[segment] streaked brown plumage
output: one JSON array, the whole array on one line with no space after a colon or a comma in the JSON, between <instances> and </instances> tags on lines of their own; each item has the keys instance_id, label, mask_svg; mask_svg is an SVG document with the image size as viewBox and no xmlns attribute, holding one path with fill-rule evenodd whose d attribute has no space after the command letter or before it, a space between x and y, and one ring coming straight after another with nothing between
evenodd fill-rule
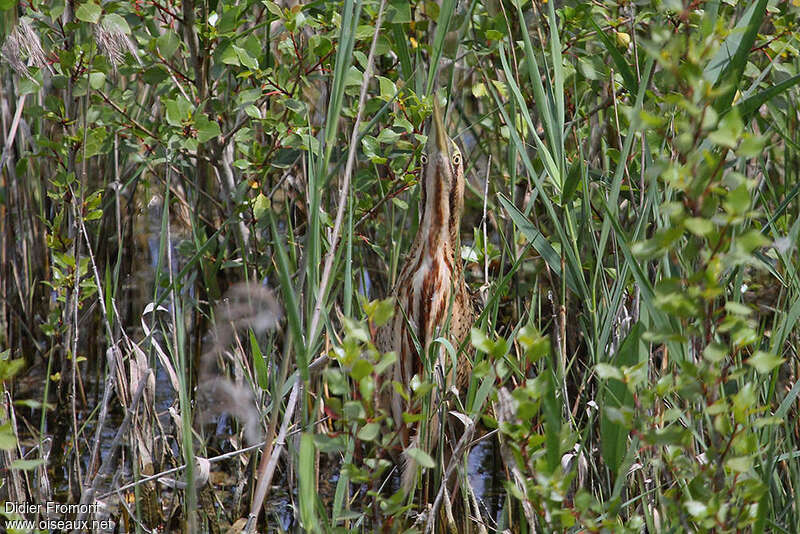
<instances>
[{"instance_id":1,"label":"streaked brown plumage","mask_svg":"<svg viewBox=\"0 0 800 534\"><path fill-rule=\"evenodd\" d=\"M427 356L432 340L447 333L445 329L449 324L449 339L456 350L466 337L473 322L474 312L463 274L463 266L459 249L459 231L464 195L463 157L456 144L446 136L438 103L434 100L434 116L428 144L427 162L423 159L421 214L417 233L392 292L395 299L395 313L391 321L378 330L376 344L381 352L394 351L398 356L391 379L408 387L415 374L425 379L423 360L415 347L414 335ZM440 376L445 378L443 386L447 389L454 384L462 393L468 384L471 368L468 360L462 353L455 370L446 348L440 344L435 349L436 362L432 366ZM387 384L384 399L390 400L392 415L399 428L404 428L402 414L410 408ZM411 461L403 475L403 485L407 491L415 480L416 466ZM436 439L438 420L434 415L431 422L431 436ZM409 445L408 433L404 433L404 447ZM414 436L414 446L419 446L419 436ZM435 441L428 444L429 449L435 447Z\"/></svg>"}]
</instances>

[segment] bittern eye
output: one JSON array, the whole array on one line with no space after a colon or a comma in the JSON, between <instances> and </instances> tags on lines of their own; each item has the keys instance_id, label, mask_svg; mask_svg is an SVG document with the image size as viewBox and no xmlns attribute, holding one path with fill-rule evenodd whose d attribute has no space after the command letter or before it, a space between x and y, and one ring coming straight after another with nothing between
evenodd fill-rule
<instances>
[{"instance_id":1,"label":"bittern eye","mask_svg":"<svg viewBox=\"0 0 800 534\"><path fill-rule=\"evenodd\" d=\"M428 159L426 154L421 154L420 160L422 164L423 165L427 165L428 161Z\"/></svg>"},{"instance_id":2,"label":"bittern eye","mask_svg":"<svg viewBox=\"0 0 800 534\"><path fill-rule=\"evenodd\" d=\"M460 165L461 163L461 157L460 153L454 153L453 156L452 160L454 165Z\"/></svg>"}]
</instances>

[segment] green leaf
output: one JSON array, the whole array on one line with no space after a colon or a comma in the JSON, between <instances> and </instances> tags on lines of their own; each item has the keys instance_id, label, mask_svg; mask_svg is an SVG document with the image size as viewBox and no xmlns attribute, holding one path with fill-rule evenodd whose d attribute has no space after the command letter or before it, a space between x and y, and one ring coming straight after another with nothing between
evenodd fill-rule
<instances>
[{"instance_id":1,"label":"green leaf","mask_svg":"<svg viewBox=\"0 0 800 534\"><path fill-rule=\"evenodd\" d=\"M385 20L389 21L394 24L402 24L411 22L411 12L410 5L408 0L389 0L386 10Z\"/></svg>"},{"instance_id":2,"label":"green leaf","mask_svg":"<svg viewBox=\"0 0 800 534\"><path fill-rule=\"evenodd\" d=\"M603 43L617 70L623 78L623 83L625 87L632 96L638 94L638 82L631 68L616 46L598 24L590 16L589 21L597 33Z\"/></svg>"},{"instance_id":3,"label":"green leaf","mask_svg":"<svg viewBox=\"0 0 800 534\"><path fill-rule=\"evenodd\" d=\"M551 346L548 337L541 334L541 332L531 324L522 327L517 336L517 340L523 348L529 362L535 362L550 353Z\"/></svg>"},{"instance_id":4,"label":"green leaf","mask_svg":"<svg viewBox=\"0 0 800 534\"><path fill-rule=\"evenodd\" d=\"M1 426L0 427L0 450L13 450L16 446L16 440L10 421Z\"/></svg>"},{"instance_id":5,"label":"green leaf","mask_svg":"<svg viewBox=\"0 0 800 534\"><path fill-rule=\"evenodd\" d=\"M320 530L316 513L316 504L317 500L315 480L315 447L312 435L308 433L302 433L298 461L299 468L298 472L299 478L299 500L300 516L303 527L306 531L315 532Z\"/></svg>"},{"instance_id":6,"label":"green leaf","mask_svg":"<svg viewBox=\"0 0 800 534\"><path fill-rule=\"evenodd\" d=\"M581 182L583 174L583 167L581 158L576 158L570 167L564 185L561 195L561 201L562 205L568 203L573 197Z\"/></svg>"},{"instance_id":7,"label":"green leaf","mask_svg":"<svg viewBox=\"0 0 800 534\"><path fill-rule=\"evenodd\" d=\"M235 45L231 45L234 51L241 64L251 70L257 70L259 66L257 59L251 56L246 50Z\"/></svg>"},{"instance_id":8,"label":"green leaf","mask_svg":"<svg viewBox=\"0 0 800 534\"><path fill-rule=\"evenodd\" d=\"M0 0L0 10L9 10L16 7L18 0Z\"/></svg>"},{"instance_id":9,"label":"green leaf","mask_svg":"<svg viewBox=\"0 0 800 534\"><path fill-rule=\"evenodd\" d=\"M424 451L418 448L411 448L406 451L406 455L412 459L420 466L424 468L431 469L435 467L435 463L432 457Z\"/></svg>"},{"instance_id":10,"label":"green leaf","mask_svg":"<svg viewBox=\"0 0 800 534\"><path fill-rule=\"evenodd\" d=\"M342 412L346 419L353 421L360 419L364 419L367 414L364 410L364 405L357 401L346 401L344 405Z\"/></svg>"},{"instance_id":11,"label":"green leaf","mask_svg":"<svg viewBox=\"0 0 800 534\"><path fill-rule=\"evenodd\" d=\"M101 89L103 87L106 78L104 73L95 71L89 74L89 84L92 89L97 90Z\"/></svg>"},{"instance_id":12,"label":"green leaf","mask_svg":"<svg viewBox=\"0 0 800 534\"><path fill-rule=\"evenodd\" d=\"M132 32L126 20L121 16L115 13L110 13L103 16L102 26L109 31L121 33L128 35Z\"/></svg>"},{"instance_id":13,"label":"green leaf","mask_svg":"<svg viewBox=\"0 0 800 534\"><path fill-rule=\"evenodd\" d=\"M753 158L759 156L762 152L767 140L766 137L745 133L742 138L740 143L736 151L736 155L746 158Z\"/></svg>"},{"instance_id":14,"label":"green leaf","mask_svg":"<svg viewBox=\"0 0 800 534\"><path fill-rule=\"evenodd\" d=\"M358 381L370 374L373 370L373 366L370 362L365 359L359 359L355 361L349 375L356 381Z\"/></svg>"},{"instance_id":15,"label":"green leaf","mask_svg":"<svg viewBox=\"0 0 800 534\"><path fill-rule=\"evenodd\" d=\"M634 243L631 247L631 252L638 257L647 259L661 254L670 249L675 242L682 237L683 233L682 229L678 227L668 227L657 232L653 238L640 242Z\"/></svg>"},{"instance_id":16,"label":"green leaf","mask_svg":"<svg viewBox=\"0 0 800 534\"><path fill-rule=\"evenodd\" d=\"M378 327L382 326L387 323L394 313L394 297L388 297L387 299L381 300L374 300L363 304L364 311L369 319Z\"/></svg>"},{"instance_id":17,"label":"green leaf","mask_svg":"<svg viewBox=\"0 0 800 534\"><path fill-rule=\"evenodd\" d=\"M744 128L741 118L735 109L731 113L727 113L721 120L716 131L710 133L708 139L715 144L731 148L735 148L738 144Z\"/></svg>"},{"instance_id":18,"label":"green leaf","mask_svg":"<svg viewBox=\"0 0 800 534\"><path fill-rule=\"evenodd\" d=\"M25 77L19 80L18 95L20 96L34 93L39 91L42 86L42 75L41 70L35 68L31 69L33 78L29 77Z\"/></svg>"},{"instance_id":19,"label":"green leaf","mask_svg":"<svg viewBox=\"0 0 800 534\"><path fill-rule=\"evenodd\" d=\"M488 337L484 332L477 328L471 328L471 342L472 346L476 349L480 351L488 354L492 351L493 345L491 341Z\"/></svg>"},{"instance_id":20,"label":"green leaf","mask_svg":"<svg viewBox=\"0 0 800 534\"><path fill-rule=\"evenodd\" d=\"M16 459L11 464L11 469L17 470L30 471L44 464L46 460L42 459L36 459L30 460Z\"/></svg>"},{"instance_id":21,"label":"green leaf","mask_svg":"<svg viewBox=\"0 0 800 534\"><path fill-rule=\"evenodd\" d=\"M728 459L725 463L726 466L733 471L739 473L744 473L748 472L752 468L753 462L752 457L746 456L741 456L739 457L735 457Z\"/></svg>"},{"instance_id":22,"label":"green leaf","mask_svg":"<svg viewBox=\"0 0 800 534\"><path fill-rule=\"evenodd\" d=\"M345 75L344 84L345 87L352 86L360 86L362 82L363 76L362 72L355 66L353 64L348 70Z\"/></svg>"},{"instance_id":23,"label":"green leaf","mask_svg":"<svg viewBox=\"0 0 800 534\"><path fill-rule=\"evenodd\" d=\"M387 101L391 100L394 96L397 91L396 85L393 81L387 78L382 76L378 76L380 91L380 98Z\"/></svg>"},{"instance_id":24,"label":"green leaf","mask_svg":"<svg viewBox=\"0 0 800 534\"><path fill-rule=\"evenodd\" d=\"M267 366L264 357L252 328L249 331L249 336L252 355L253 353L253 364L256 377L256 381L259 387L263 390L267 390L269 386L269 376Z\"/></svg>"},{"instance_id":25,"label":"green leaf","mask_svg":"<svg viewBox=\"0 0 800 534\"><path fill-rule=\"evenodd\" d=\"M701 237L706 236L712 232L714 228L713 224L710 220L697 217L689 217L684 222L684 227L692 233Z\"/></svg>"},{"instance_id":26,"label":"green leaf","mask_svg":"<svg viewBox=\"0 0 800 534\"><path fill-rule=\"evenodd\" d=\"M251 118L256 119L262 119L261 113L258 107L252 104L248 104L250 105L245 106L244 110L247 115Z\"/></svg>"},{"instance_id":27,"label":"green leaf","mask_svg":"<svg viewBox=\"0 0 800 534\"><path fill-rule=\"evenodd\" d=\"M624 377L620 369L612 365L604 363L599 363L595 365L594 369L599 378L603 380L607 380L614 379L619 381L623 381Z\"/></svg>"},{"instance_id":28,"label":"green leaf","mask_svg":"<svg viewBox=\"0 0 800 534\"><path fill-rule=\"evenodd\" d=\"M381 427L379 423L369 423L362 427L359 431L357 435L358 439L365 441L373 441L378 436Z\"/></svg>"},{"instance_id":29,"label":"green leaf","mask_svg":"<svg viewBox=\"0 0 800 534\"><path fill-rule=\"evenodd\" d=\"M95 24L99 21L102 11L101 6L91 1L85 3L78 7L75 13L76 18L82 21Z\"/></svg>"},{"instance_id":30,"label":"green leaf","mask_svg":"<svg viewBox=\"0 0 800 534\"><path fill-rule=\"evenodd\" d=\"M719 343L711 343L705 347L703 353L703 357L708 360L712 363L718 363L725 359L728 353L727 348L723 345Z\"/></svg>"},{"instance_id":31,"label":"green leaf","mask_svg":"<svg viewBox=\"0 0 800 534\"><path fill-rule=\"evenodd\" d=\"M163 57L166 59L170 59L177 50L180 43L180 41L176 33L172 30L168 29L162 34L158 38L156 42L158 49Z\"/></svg>"},{"instance_id":32,"label":"green leaf","mask_svg":"<svg viewBox=\"0 0 800 534\"><path fill-rule=\"evenodd\" d=\"M555 380L552 373L547 372L543 374L545 389L543 396L543 411L545 423L545 444L547 464L549 473L554 473L560 468L561 449L560 445L561 423L561 404L556 398L556 389Z\"/></svg>"},{"instance_id":33,"label":"green leaf","mask_svg":"<svg viewBox=\"0 0 800 534\"><path fill-rule=\"evenodd\" d=\"M107 134L105 127L100 127L98 128L94 128L89 131L86 137L85 154L86 159L102 153L104 152L103 147ZM81 155L84 155L83 151Z\"/></svg>"},{"instance_id":34,"label":"green leaf","mask_svg":"<svg viewBox=\"0 0 800 534\"><path fill-rule=\"evenodd\" d=\"M182 127L184 121L189 119L193 108L192 104L183 96L177 96L174 100L170 99L165 101L166 115L166 119L169 124L176 127Z\"/></svg>"},{"instance_id":35,"label":"green leaf","mask_svg":"<svg viewBox=\"0 0 800 534\"><path fill-rule=\"evenodd\" d=\"M328 367L323 372L326 384L332 395L346 395L350 390L350 385L348 380L344 373L343 373L338 369Z\"/></svg>"},{"instance_id":36,"label":"green leaf","mask_svg":"<svg viewBox=\"0 0 800 534\"><path fill-rule=\"evenodd\" d=\"M387 163L387 159L380 154L380 145L378 140L374 137L365 134L361 141L363 152L369 158L372 163L379 164Z\"/></svg>"},{"instance_id":37,"label":"green leaf","mask_svg":"<svg viewBox=\"0 0 800 534\"><path fill-rule=\"evenodd\" d=\"M262 3L266 6L268 11L279 18L283 18L283 14L280 7L274 2L270 0L262 0Z\"/></svg>"},{"instance_id":38,"label":"green leaf","mask_svg":"<svg viewBox=\"0 0 800 534\"><path fill-rule=\"evenodd\" d=\"M263 193L259 193L253 202L253 212L256 220L259 221L265 220L264 219L267 214L267 210L271 210L271 205L269 199Z\"/></svg>"},{"instance_id":39,"label":"green leaf","mask_svg":"<svg viewBox=\"0 0 800 534\"><path fill-rule=\"evenodd\" d=\"M626 475L618 472L627 452L627 442L629 430L626 425L619 421L612 421L605 410L601 417L600 426L600 441L602 457L616 477ZM623 413L634 408L634 396L622 381L622 374L619 369L611 365L605 365L601 363L595 366L597 372L605 371L608 377L617 379L605 382L602 386L599 404L607 408L619 410ZM647 352L642 339L644 328L641 323L636 323L625 338L618 350L613 363L620 366L628 366L632 367L646 360Z\"/></svg>"},{"instance_id":40,"label":"green leaf","mask_svg":"<svg viewBox=\"0 0 800 534\"><path fill-rule=\"evenodd\" d=\"M155 65L145 69L142 77L144 81L148 84L153 85L157 85L169 77L169 74L166 68L162 65Z\"/></svg>"},{"instance_id":41,"label":"green leaf","mask_svg":"<svg viewBox=\"0 0 800 534\"><path fill-rule=\"evenodd\" d=\"M221 135L221 130L219 124L215 121L209 119L206 115L202 114L195 119L195 126L197 129L197 138L200 143L204 143Z\"/></svg>"},{"instance_id":42,"label":"green leaf","mask_svg":"<svg viewBox=\"0 0 800 534\"><path fill-rule=\"evenodd\" d=\"M235 50L234 49L233 45L228 44L227 46L221 45L218 53L218 57L220 61L224 64L237 66L241 64Z\"/></svg>"},{"instance_id":43,"label":"green leaf","mask_svg":"<svg viewBox=\"0 0 800 534\"><path fill-rule=\"evenodd\" d=\"M725 201L723 201L723 205L730 215L744 215L750 207L751 203L751 199L750 194L745 184L742 184L727 193Z\"/></svg>"},{"instance_id":44,"label":"green leaf","mask_svg":"<svg viewBox=\"0 0 800 534\"><path fill-rule=\"evenodd\" d=\"M735 243L736 248L745 253L748 254L752 253L756 248L767 246L770 242L760 231L753 229L737 237Z\"/></svg>"},{"instance_id":45,"label":"green leaf","mask_svg":"<svg viewBox=\"0 0 800 534\"><path fill-rule=\"evenodd\" d=\"M6 359L0 360L0 382L3 381L9 380L21 371L25 366L25 362L24 358L17 358L19 359L5 360Z\"/></svg>"},{"instance_id":46,"label":"green leaf","mask_svg":"<svg viewBox=\"0 0 800 534\"><path fill-rule=\"evenodd\" d=\"M763 351L757 351L752 357L748 359L746 363L754 367L757 372L763 374L769 373L774 369L782 364L786 360L774 354Z\"/></svg>"},{"instance_id":47,"label":"green leaf","mask_svg":"<svg viewBox=\"0 0 800 534\"><path fill-rule=\"evenodd\" d=\"M748 415L749 415L756 405L756 398L757 394L755 390L755 386L752 382L748 382L732 397L733 401L733 412L734 418L737 423L744 423Z\"/></svg>"},{"instance_id":48,"label":"green leaf","mask_svg":"<svg viewBox=\"0 0 800 534\"><path fill-rule=\"evenodd\" d=\"M400 134L394 131L390 128L383 128L380 132L377 138L378 142L386 144L392 144L396 142L401 136Z\"/></svg>"},{"instance_id":49,"label":"green leaf","mask_svg":"<svg viewBox=\"0 0 800 534\"><path fill-rule=\"evenodd\" d=\"M397 358L395 352L391 351L382 355L379 362L375 365L374 370L376 374L380 375L384 373L390 366L396 362Z\"/></svg>"}]
</instances>

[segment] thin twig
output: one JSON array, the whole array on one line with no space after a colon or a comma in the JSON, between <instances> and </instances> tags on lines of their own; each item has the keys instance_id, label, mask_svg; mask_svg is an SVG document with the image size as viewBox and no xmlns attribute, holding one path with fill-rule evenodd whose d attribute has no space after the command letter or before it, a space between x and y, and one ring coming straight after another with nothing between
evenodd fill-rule
<instances>
[{"instance_id":1,"label":"thin twig","mask_svg":"<svg viewBox=\"0 0 800 534\"><path fill-rule=\"evenodd\" d=\"M363 74L358 110L350 141L350 145L341 187L339 201L331 241L331 245L326 258L313 317L311 322L309 343L313 343L316 336L316 330L318 326L325 296L331 273L332 267L335 257L349 191L349 187L355 160L360 125L366 101L367 90L372 73L373 62L385 6L387 0L382 0L380 6L376 22L375 29L366 68Z\"/></svg>"},{"instance_id":2,"label":"thin twig","mask_svg":"<svg viewBox=\"0 0 800 534\"><path fill-rule=\"evenodd\" d=\"M186 468L186 463L173 468L142 478L101 495L97 498L98 502L112 495L118 494L141 485L148 482L156 480L169 475L174 474ZM262 441L253 445L206 459L211 464L216 463L259 449L265 445L267 441ZM287 433L287 437L296 434L300 430L294 430ZM318 424L325 421L330 418L327 416L316 422Z\"/></svg>"},{"instance_id":3,"label":"thin twig","mask_svg":"<svg viewBox=\"0 0 800 534\"><path fill-rule=\"evenodd\" d=\"M112 100L102 91L98 90L97 92L101 97L107 103L116 111L131 122L131 124L146 134L150 137L154 139L160 139L157 135L146 127L137 121Z\"/></svg>"}]
</instances>

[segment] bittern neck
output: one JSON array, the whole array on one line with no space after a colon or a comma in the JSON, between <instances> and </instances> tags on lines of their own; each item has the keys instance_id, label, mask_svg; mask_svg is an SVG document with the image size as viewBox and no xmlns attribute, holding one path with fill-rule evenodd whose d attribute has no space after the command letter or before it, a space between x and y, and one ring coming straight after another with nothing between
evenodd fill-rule
<instances>
[{"instance_id":1,"label":"bittern neck","mask_svg":"<svg viewBox=\"0 0 800 534\"><path fill-rule=\"evenodd\" d=\"M433 162L425 171L423 190L424 201L422 205L423 210L421 216L418 234L418 246L427 247L431 253L448 244L451 253L453 248L451 227L452 216L449 181L447 177L443 175L444 169L437 169L438 162Z\"/></svg>"},{"instance_id":2,"label":"bittern neck","mask_svg":"<svg viewBox=\"0 0 800 534\"><path fill-rule=\"evenodd\" d=\"M457 175L450 193L449 204L450 207L449 212L450 216L449 223L449 227L450 239L456 258L460 260L460 255L458 248L460 244L460 223L463 210L464 196L464 183L462 175ZM455 262L460 265L459 261Z\"/></svg>"}]
</instances>

